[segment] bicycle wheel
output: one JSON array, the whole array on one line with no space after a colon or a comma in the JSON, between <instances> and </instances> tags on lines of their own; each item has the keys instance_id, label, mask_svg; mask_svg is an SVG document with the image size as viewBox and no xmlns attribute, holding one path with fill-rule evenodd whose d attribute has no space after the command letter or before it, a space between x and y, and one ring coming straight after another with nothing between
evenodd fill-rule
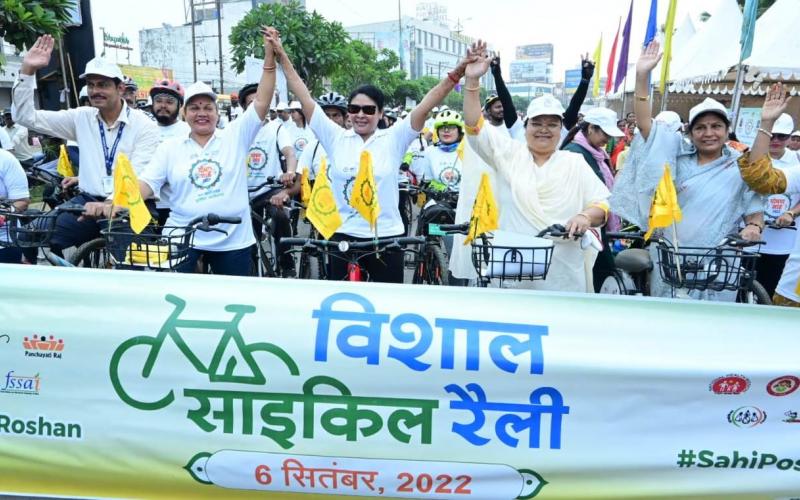
<instances>
[{"instance_id":1,"label":"bicycle wheel","mask_svg":"<svg viewBox=\"0 0 800 500\"><path fill-rule=\"evenodd\" d=\"M441 286L447 286L449 282L447 263L445 256L440 247L435 244L427 246L423 257L417 266L414 277L414 283L421 284L427 284Z\"/></svg>"},{"instance_id":2,"label":"bicycle wheel","mask_svg":"<svg viewBox=\"0 0 800 500\"><path fill-rule=\"evenodd\" d=\"M320 257L317 255L313 255L309 252L302 252L300 257L298 269L299 270L298 275L300 279L310 279L317 280L321 279L321 268Z\"/></svg>"},{"instance_id":3,"label":"bicycle wheel","mask_svg":"<svg viewBox=\"0 0 800 500\"><path fill-rule=\"evenodd\" d=\"M757 280L752 280L751 289L746 291L744 290L740 290L737 295L737 302L742 303L746 303L766 305L772 305L772 300L765 288Z\"/></svg>"},{"instance_id":4,"label":"bicycle wheel","mask_svg":"<svg viewBox=\"0 0 800 500\"><path fill-rule=\"evenodd\" d=\"M106 248L106 243L104 238L96 238L81 245L69 261L74 267L80 267L98 269L113 269L113 264L110 256Z\"/></svg>"}]
</instances>

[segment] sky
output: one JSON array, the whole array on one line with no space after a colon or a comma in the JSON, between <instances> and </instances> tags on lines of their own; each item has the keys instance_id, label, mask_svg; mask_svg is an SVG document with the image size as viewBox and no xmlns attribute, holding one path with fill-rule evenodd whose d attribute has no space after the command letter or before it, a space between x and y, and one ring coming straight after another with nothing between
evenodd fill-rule
<instances>
[{"instance_id":1,"label":"sky","mask_svg":"<svg viewBox=\"0 0 800 500\"><path fill-rule=\"evenodd\" d=\"M602 33L603 53L601 67L605 72L605 66L620 18L623 26L631 1L625 0L438 0L448 8L448 15L453 25L460 20L465 35L486 39L500 53L506 75L516 46L538 43L554 43L554 79L561 82L565 70L579 67L581 54L593 52ZM185 23L184 0L137 0L123 10L118 0L92 0L92 6L97 54L101 51L102 36L99 28L103 26L110 35L126 34L134 49L131 55L131 63L138 64L140 60L138 52L138 33L139 29L159 27L164 23L179 25ZM306 0L307 11L315 10L328 19L340 22L345 26L397 19L397 1L377 0ZM651 0L633 0L633 14L630 61L635 61L644 37ZM678 3L676 26L680 25L687 14L699 26L699 16L704 10L713 13L722 0L683 0ZM417 0L399 0L401 14L415 16ZM658 0L658 25L665 23L668 0ZM118 62L124 65L127 61L121 50ZM107 55L113 59L115 54L112 48Z\"/></svg>"}]
</instances>

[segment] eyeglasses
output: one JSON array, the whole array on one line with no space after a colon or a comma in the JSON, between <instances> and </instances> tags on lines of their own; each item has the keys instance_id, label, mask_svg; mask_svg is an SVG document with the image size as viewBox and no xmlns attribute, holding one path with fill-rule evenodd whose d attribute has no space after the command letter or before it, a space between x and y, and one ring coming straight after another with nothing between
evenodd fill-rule
<instances>
[{"instance_id":1,"label":"eyeglasses","mask_svg":"<svg viewBox=\"0 0 800 500\"><path fill-rule=\"evenodd\" d=\"M789 134L785 134L773 133L772 136L772 138L780 141L784 141L788 140L790 136Z\"/></svg>"},{"instance_id":2,"label":"eyeglasses","mask_svg":"<svg viewBox=\"0 0 800 500\"><path fill-rule=\"evenodd\" d=\"M448 132L453 132L459 130L459 127L456 125L443 125L438 128L439 131Z\"/></svg>"},{"instance_id":3,"label":"eyeglasses","mask_svg":"<svg viewBox=\"0 0 800 500\"><path fill-rule=\"evenodd\" d=\"M377 111L377 106L373 105L366 105L362 106L353 104L349 104L347 109L349 114L357 114L362 111L366 115L374 115Z\"/></svg>"}]
</instances>

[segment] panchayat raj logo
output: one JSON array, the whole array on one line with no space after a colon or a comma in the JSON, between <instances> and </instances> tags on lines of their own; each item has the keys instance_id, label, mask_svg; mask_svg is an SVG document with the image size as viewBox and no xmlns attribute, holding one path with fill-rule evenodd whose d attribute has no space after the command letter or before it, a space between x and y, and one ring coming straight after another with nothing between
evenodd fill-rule
<instances>
[{"instance_id":1,"label":"panchayat raj logo","mask_svg":"<svg viewBox=\"0 0 800 500\"><path fill-rule=\"evenodd\" d=\"M738 395L747 391L750 385L750 380L742 375L730 374L723 377L719 377L713 380L708 389L715 394L724 395Z\"/></svg>"},{"instance_id":2,"label":"panchayat raj logo","mask_svg":"<svg viewBox=\"0 0 800 500\"><path fill-rule=\"evenodd\" d=\"M17 373L13 370L11 370L6 373L3 387L0 387L0 392L6 393L32 395L38 395L40 390L41 382L39 374L31 375L22 375Z\"/></svg>"},{"instance_id":3,"label":"panchayat raj logo","mask_svg":"<svg viewBox=\"0 0 800 500\"><path fill-rule=\"evenodd\" d=\"M57 359L61 359L65 344L62 338L57 339L52 335L48 337L44 335L36 335L23 338L23 345L26 357L35 357Z\"/></svg>"},{"instance_id":4,"label":"panchayat raj logo","mask_svg":"<svg viewBox=\"0 0 800 500\"><path fill-rule=\"evenodd\" d=\"M189 173L189 177L192 184L201 189L208 189L214 186L219 182L222 173L222 169L218 161L209 159L199 159L190 168Z\"/></svg>"},{"instance_id":5,"label":"panchayat raj logo","mask_svg":"<svg viewBox=\"0 0 800 500\"><path fill-rule=\"evenodd\" d=\"M786 375L784 376L778 377L770 381L767 385L767 391L770 395L778 397L782 396L786 396L796 391L800 385L800 378L790 375Z\"/></svg>"},{"instance_id":6,"label":"panchayat raj logo","mask_svg":"<svg viewBox=\"0 0 800 500\"><path fill-rule=\"evenodd\" d=\"M759 408L751 406L746 406L735 409L729 412L727 419L732 424L738 427L754 427L757 425L761 424L766 420L767 416L766 412Z\"/></svg>"}]
</instances>

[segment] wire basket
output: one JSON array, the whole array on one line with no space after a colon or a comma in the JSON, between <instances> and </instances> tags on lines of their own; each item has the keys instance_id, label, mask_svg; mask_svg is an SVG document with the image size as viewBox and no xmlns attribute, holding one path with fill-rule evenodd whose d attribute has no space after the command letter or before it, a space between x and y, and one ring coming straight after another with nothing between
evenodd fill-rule
<instances>
[{"instance_id":1,"label":"wire basket","mask_svg":"<svg viewBox=\"0 0 800 500\"><path fill-rule=\"evenodd\" d=\"M193 247L195 228L168 226L162 227L160 235L157 231L155 226L147 226L139 235L133 232L127 219L113 221L109 230L106 220L100 223L107 226L100 231L106 242L106 248L113 260L115 268L122 269L140 269L145 268L157 270L175 270L188 259L190 249Z\"/></svg>"},{"instance_id":2,"label":"wire basket","mask_svg":"<svg viewBox=\"0 0 800 500\"><path fill-rule=\"evenodd\" d=\"M551 263L553 248L553 241L544 238L526 237L528 241L535 243L528 246L512 245L506 243L509 238L499 236L500 230L492 236L483 235L472 242L472 261L480 281L485 285L495 278L501 285L505 280L518 281L530 281L546 279Z\"/></svg>"},{"instance_id":3,"label":"wire basket","mask_svg":"<svg viewBox=\"0 0 800 500\"><path fill-rule=\"evenodd\" d=\"M724 248L692 247L682 247L676 250L669 242L660 241L657 248L659 256L659 268L662 280L673 287L691 290L711 290L718 291L727 290L732 291L749 289L755 276L754 267L760 254L744 252L740 249L731 247Z\"/></svg>"},{"instance_id":4,"label":"wire basket","mask_svg":"<svg viewBox=\"0 0 800 500\"><path fill-rule=\"evenodd\" d=\"M0 218L4 219L0 229L4 226L8 231L8 241L0 241L1 246L12 246L20 248L34 248L47 247L54 232L58 215L56 211L43 212L36 210L30 210L23 212L17 212L9 210L0 210Z\"/></svg>"}]
</instances>

